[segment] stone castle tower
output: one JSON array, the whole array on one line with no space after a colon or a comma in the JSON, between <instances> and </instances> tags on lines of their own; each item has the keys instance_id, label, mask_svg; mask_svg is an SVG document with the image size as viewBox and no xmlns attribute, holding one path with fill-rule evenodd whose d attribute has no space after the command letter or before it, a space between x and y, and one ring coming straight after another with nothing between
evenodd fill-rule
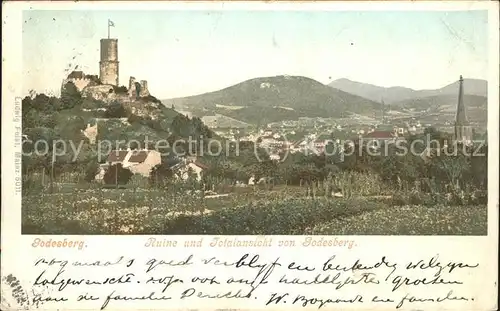
<instances>
[{"instance_id":1,"label":"stone castle tower","mask_svg":"<svg viewBox=\"0 0 500 311\"><path fill-rule=\"evenodd\" d=\"M100 73L99 77L101 82L104 84L108 84L118 86L119 84L119 72L118 49L118 39L100 39L100 48L101 52L100 57Z\"/></svg>"},{"instance_id":2,"label":"stone castle tower","mask_svg":"<svg viewBox=\"0 0 500 311\"><path fill-rule=\"evenodd\" d=\"M466 144L470 144L472 141L472 129L467 119L466 111L463 96L464 91L463 86L463 78L464 77L460 76L459 85L459 90L457 107L455 123L455 128L454 135L455 141L461 143Z\"/></svg>"}]
</instances>

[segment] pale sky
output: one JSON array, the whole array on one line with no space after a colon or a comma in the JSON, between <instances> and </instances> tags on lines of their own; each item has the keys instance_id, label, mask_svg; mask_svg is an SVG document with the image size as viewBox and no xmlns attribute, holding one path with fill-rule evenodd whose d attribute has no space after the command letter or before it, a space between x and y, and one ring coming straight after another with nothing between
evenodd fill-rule
<instances>
[{"instance_id":1,"label":"pale sky","mask_svg":"<svg viewBox=\"0 0 500 311\"><path fill-rule=\"evenodd\" d=\"M111 38L118 38L120 69L120 84L127 86L129 77L148 80L150 92L159 99L194 95L224 88L251 78L288 74L306 76L326 84L338 78L344 78L384 86L402 86L418 89L439 88L457 80L460 74L467 78L487 79L488 33L488 11L396 11L336 12L306 11L117 11L66 11L30 10L23 13L23 91L26 95L30 89L58 94L62 80L68 73L67 69L76 67L88 74L99 74L99 39L107 37L107 19L111 19L115 25L111 30Z\"/></svg>"}]
</instances>

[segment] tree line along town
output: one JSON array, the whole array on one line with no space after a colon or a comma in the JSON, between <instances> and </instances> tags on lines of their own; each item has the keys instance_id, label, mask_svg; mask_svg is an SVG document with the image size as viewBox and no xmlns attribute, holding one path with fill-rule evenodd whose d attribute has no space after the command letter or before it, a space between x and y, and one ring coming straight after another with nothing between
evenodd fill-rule
<instances>
[{"instance_id":1,"label":"tree line along town","mask_svg":"<svg viewBox=\"0 0 500 311\"><path fill-rule=\"evenodd\" d=\"M229 238L213 237L208 244L209 247L270 247L274 246L283 247L293 247L297 246L308 247L346 247L350 249L356 245L354 240L335 237L324 238L326 237L305 237L300 240L288 239L279 240L275 239L273 244L273 237L258 237L253 239ZM178 240L159 239L152 237L147 239L144 247L178 247ZM204 245L202 237L200 240L190 240L184 241L183 246L186 247L201 247Z\"/></svg>"}]
</instances>

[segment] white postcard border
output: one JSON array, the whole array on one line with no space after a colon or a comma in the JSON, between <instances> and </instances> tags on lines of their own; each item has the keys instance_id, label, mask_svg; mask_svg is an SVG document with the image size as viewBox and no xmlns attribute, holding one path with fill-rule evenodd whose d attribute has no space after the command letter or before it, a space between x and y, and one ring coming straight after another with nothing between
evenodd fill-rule
<instances>
[{"instance_id":1,"label":"white postcard border","mask_svg":"<svg viewBox=\"0 0 500 311\"><path fill-rule=\"evenodd\" d=\"M421 236L340 236L339 239L354 239L367 258L371 252L378 252L381 248L389 255L409 258L410 254L439 252L443 254L455 254L464 260L478 258L483 268L480 273L483 287L474 291L487 302L495 304L497 302L488 299L498 293L497 277L498 273L498 262L496 256L498 252L498 164L499 84L499 21L498 2L463 2L431 2L351 3L266 3L262 2L250 3L190 3L187 8L198 10L206 9L225 10L250 8L256 10L277 9L300 10L367 10L367 5L372 10L412 10L416 9L441 10L489 9L489 40L488 115L488 138L489 142L488 177L489 196L488 201L488 235L475 237L467 236L441 236L437 237ZM181 2L165 3L158 2L138 3L134 2L112 3L55 3L48 5L40 2L24 3L3 3L2 56L2 134L2 230L1 247L2 275L6 273L14 275L23 280L29 270L24 266L35 259L31 245L36 237L49 238L41 236L21 236L21 194L16 192L16 176L15 152L21 150L14 148L14 132L20 124L13 121L16 105L16 97L21 98L22 64L22 9L113 9L126 10L130 9L153 10L162 9L177 10L186 8L186 4ZM134 255L138 248L142 248L148 237L144 236L65 236L61 238L79 239L83 237L88 248L83 252L95 255L112 249ZM298 248L285 254L298 259L324 253L324 251ZM170 236L181 243L185 240L199 238L195 236ZM284 239L302 241L304 237L296 236L282 237ZM217 254L217 249L207 247L204 251L211 254ZM486 310L495 305L480 305L477 309ZM206 309L207 305L201 304L193 307ZM81 256L81 253L75 252L70 256ZM185 250L176 249L176 252L185 253ZM158 249L150 252L159 253ZM210 240L210 236L203 237ZM477 275L477 282L481 281Z\"/></svg>"}]
</instances>

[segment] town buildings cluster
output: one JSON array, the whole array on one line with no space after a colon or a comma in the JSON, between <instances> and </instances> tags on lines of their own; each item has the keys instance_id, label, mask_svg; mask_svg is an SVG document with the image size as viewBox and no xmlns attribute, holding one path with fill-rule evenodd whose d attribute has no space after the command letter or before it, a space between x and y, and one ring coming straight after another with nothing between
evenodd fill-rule
<instances>
[{"instance_id":1,"label":"town buildings cluster","mask_svg":"<svg viewBox=\"0 0 500 311\"><path fill-rule=\"evenodd\" d=\"M391 120L387 118L378 123L360 122L352 122L346 123L336 119L332 120L323 118L301 118L296 121L285 121L269 124L264 128L238 128L234 127L224 128L213 127L214 132L219 136L231 141L250 141L267 151L271 160L281 161L283 154L300 152L309 155L319 155L327 153L326 149L329 144L335 145L340 156L342 155L346 142L352 143L361 142L376 147L380 147L385 143L403 140L410 135L422 134L425 128L432 124L422 124L417 118L399 119ZM461 76L456 116L453 128L454 141L466 144L472 143L472 133L470 124L467 119L465 105L463 99L463 80ZM147 177L149 171L156 165L161 163L161 158L157 156L145 157L143 160L145 164L136 163L136 158L127 159L126 155L132 151L125 151L123 162L125 167L131 167L132 171L140 173ZM207 167L193 159L183 159L176 168L183 167L182 171L189 169L196 173L199 180L202 173ZM107 163L119 163L113 160ZM144 151L152 154L155 151Z\"/></svg>"}]
</instances>

